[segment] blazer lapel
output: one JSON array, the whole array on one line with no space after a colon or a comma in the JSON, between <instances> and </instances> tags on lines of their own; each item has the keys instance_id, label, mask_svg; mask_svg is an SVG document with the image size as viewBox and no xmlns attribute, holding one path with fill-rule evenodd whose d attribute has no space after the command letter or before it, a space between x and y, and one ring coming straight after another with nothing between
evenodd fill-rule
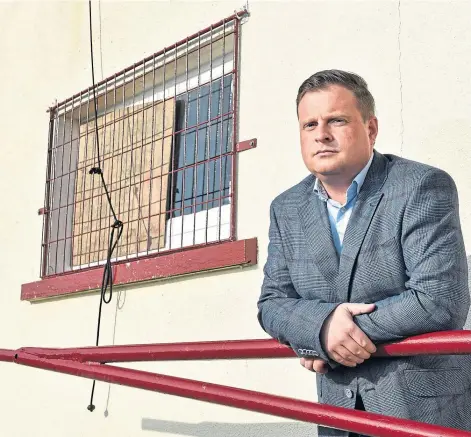
<instances>
[{"instance_id":1,"label":"blazer lapel","mask_svg":"<svg viewBox=\"0 0 471 437\"><path fill-rule=\"evenodd\" d=\"M340 260L337 288L339 297L342 302L347 302L349 298L349 289L352 272L355 262L369 226L383 195L381 189L387 177L387 159L382 155L375 151L373 161L360 191L346 230L343 242L343 247Z\"/></svg>"},{"instance_id":2,"label":"blazer lapel","mask_svg":"<svg viewBox=\"0 0 471 437\"><path fill-rule=\"evenodd\" d=\"M317 267L326 280L334 286L338 273L339 258L333 242L328 215L327 206L313 191L313 185L310 185L307 200L298 206L298 213L303 227L307 245L312 251Z\"/></svg>"}]
</instances>

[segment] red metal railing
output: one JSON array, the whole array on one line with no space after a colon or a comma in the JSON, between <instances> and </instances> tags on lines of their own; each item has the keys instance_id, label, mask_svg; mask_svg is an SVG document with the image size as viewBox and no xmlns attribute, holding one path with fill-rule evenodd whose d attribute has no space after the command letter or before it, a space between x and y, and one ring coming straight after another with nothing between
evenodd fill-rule
<instances>
[{"instance_id":1,"label":"red metal railing","mask_svg":"<svg viewBox=\"0 0 471 437\"><path fill-rule=\"evenodd\" d=\"M64 359L85 362L97 362L101 363L151 361L178 360L238 359L269 358L282 358L295 357L296 355L292 349L274 340L243 340L158 344L153 344L72 348L23 348L18 351L35 355L42 358L53 359ZM471 354L471 331L447 331L420 335L397 342L379 345L373 357L429 355Z\"/></svg>"},{"instance_id":2,"label":"red metal railing","mask_svg":"<svg viewBox=\"0 0 471 437\"><path fill-rule=\"evenodd\" d=\"M113 366L104 364L106 362L119 362L169 360L279 358L296 356L291 349L272 340L249 340L240 341L158 344L57 349L45 348L23 348L16 350L0 349L0 360L107 382L215 403L312 423L367 435L381 437L471 437L471 432L428 424L371 413L304 401L209 383ZM401 341L379 346L373 357L418 355L459 354L471 354L471 331L448 331L417 336Z\"/></svg>"}]
</instances>

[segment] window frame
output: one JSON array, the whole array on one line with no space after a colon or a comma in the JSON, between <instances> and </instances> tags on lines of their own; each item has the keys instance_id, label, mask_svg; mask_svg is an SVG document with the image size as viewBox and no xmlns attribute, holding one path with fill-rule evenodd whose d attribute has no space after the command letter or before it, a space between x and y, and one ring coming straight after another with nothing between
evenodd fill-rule
<instances>
[{"instance_id":1,"label":"window frame","mask_svg":"<svg viewBox=\"0 0 471 437\"><path fill-rule=\"evenodd\" d=\"M240 56L239 49L241 20L246 13L236 13L151 55L140 62L144 69L148 61L173 49L178 57L177 48L206 32L213 32L213 29L232 23L234 36L232 80L232 96L233 102L231 152L232 160L230 182L230 237L225 240L160 251L144 256L136 256L131 259L118 260L112 263L119 274L115 275L115 285L120 285L200 272L231 267L257 264L257 238L237 240L236 232L237 166L237 153L256 147L256 139L238 143L238 121L239 99L238 91ZM47 239L47 232L49 228L49 216L47 212L47 203L50 196L51 184L45 184L45 205L40 211L44 213L42 237L41 264L41 280L22 285L21 300L35 300L81 292L97 290L101 282L102 264L55 274L46 275ZM54 135L54 109L90 92L93 88L89 88L50 108L49 143ZM95 84L97 89L120 74L124 74L139 64L135 64ZM48 147L48 163L46 177L48 181L51 174L52 149ZM221 92L224 93L224 77L228 72L221 75ZM221 117L221 129L225 118ZM169 221L176 218L170 216ZM168 239L173 238L169 233Z\"/></svg>"}]
</instances>

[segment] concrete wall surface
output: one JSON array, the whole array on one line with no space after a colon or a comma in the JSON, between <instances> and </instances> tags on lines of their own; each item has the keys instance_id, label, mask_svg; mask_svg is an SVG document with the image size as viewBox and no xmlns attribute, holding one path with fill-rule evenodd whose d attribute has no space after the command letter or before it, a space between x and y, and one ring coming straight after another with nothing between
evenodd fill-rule
<instances>
[{"instance_id":1,"label":"concrete wall surface","mask_svg":"<svg viewBox=\"0 0 471 437\"><path fill-rule=\"evenodd\" d=\"M471 2L463 0L423 1L410 0L320 1L250 1L250 15L241 26L239 139L258 138L258 148L239 154L238 167L237 239L258 237L259 261L257 266L207 273L148 284L120 288L103 311L101 344L119 344L268 338L257 323L256 308L267 251L270 202L275 196L308 175L300 154L295 98L300 82L316 71L331 68L353 71L365 77L376 100L380 130L376 149L434 165L450 172L459 189L461 218L467 253L471 253L471 81L471 27ZM0 170L1 240L0 347L16 349L22 346L64 347L94 345L99 293L32 303L19 300L21 284L39 280L42 220L36 212L43 205L49 116L45 109L56 99L60 101L91 85L88 2L0 2L0 118L2 125ZM98 382L93 415L87 409L92 381L12 364L1 363L0 435L9 437L148 436L240 437L265 436L315 436L317 426L177 397ZM236 1L102 1L93 3L96 79L101 79L233 13L244 5ZM316 401L314 375L301 368L297 359L129 364L130 367L308 400Z\"/></svg>"}]
</instances>

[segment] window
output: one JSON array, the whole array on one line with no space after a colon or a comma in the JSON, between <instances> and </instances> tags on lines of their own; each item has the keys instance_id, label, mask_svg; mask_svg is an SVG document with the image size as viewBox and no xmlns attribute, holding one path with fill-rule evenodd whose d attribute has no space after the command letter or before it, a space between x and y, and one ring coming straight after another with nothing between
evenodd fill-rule
<instances>
[{"instance_id":1,"label":"window","mask_svg":"<svg viewBox=\"0 0 471 437\"><path fill-rule=\"evenodd\" d=\"M170 237L167 247L179 247L230 238L230 192L232 161L231 157L233 120L231 108L232 104L232 75L228 75L187 93L182 99L177 101L177 113L175 155L173 178L171 200L173 206L167 232Z\"/></svg>"},{"instance_id":2,"label":"window","mask_svg":"<svg viewBox=\"0 0 471 437\"><path fill-rule=\"evenodd\" d=\"M232 17L159 52L96 85L98 138L100 149L101 166L116 215L124 224L124 231L112 261L127 260L200 245L235 239L234 206L235 112L237 73L237 51L238 19ZM113 218L99 176L88 172L97 165L97 155L93 90L87 89L51 109L43 231L42 276L56 275L97 266L105 262L110 228Z\"/></svg>"}]
</instances>

